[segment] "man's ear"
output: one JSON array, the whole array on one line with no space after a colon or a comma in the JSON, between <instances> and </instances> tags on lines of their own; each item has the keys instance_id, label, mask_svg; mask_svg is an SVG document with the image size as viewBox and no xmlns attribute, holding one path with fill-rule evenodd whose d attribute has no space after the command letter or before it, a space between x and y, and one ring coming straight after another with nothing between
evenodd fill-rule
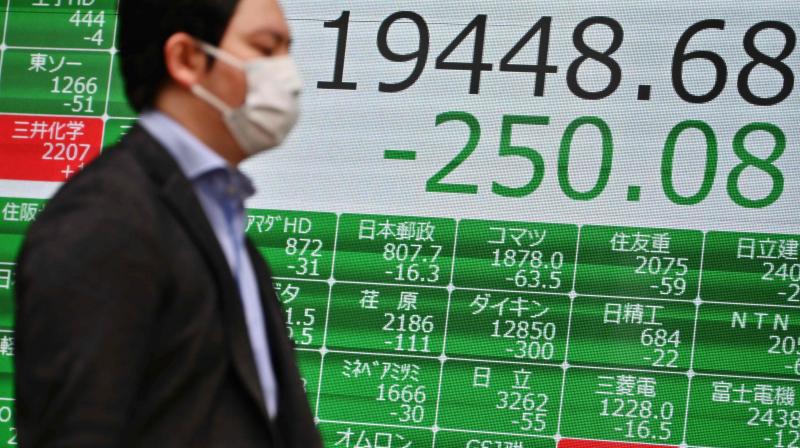
<instances>
[{"instance_id":1,"label":"man's ear","mask_svg":"<svg viewBox=\"0 0 800 448\"><path fill-rule=\"evenodd\" d=\"M187 33L182 32L178 32L169 37L164 45L164 55L166 68L169 76L174 83L187 89L192 85L197 84L207 69L208 61L208 57L201 49L198 41Z\"/></svg>"}]
</instances>

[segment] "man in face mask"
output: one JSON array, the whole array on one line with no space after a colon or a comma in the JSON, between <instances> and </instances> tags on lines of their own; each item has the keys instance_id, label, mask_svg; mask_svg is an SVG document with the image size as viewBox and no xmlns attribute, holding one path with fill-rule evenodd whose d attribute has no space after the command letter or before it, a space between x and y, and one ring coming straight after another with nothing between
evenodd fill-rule
<instances>
[{"instance_id":1,"label":"man in face mask","mask_svg":"<svg viewBox=\"0 0 800 448\"><path fill-rule=\"evenodd\" d=\"M254 193L249 179L235 167L245 158L280 144L297 121L301 82L289 53L290 33L277 0L120 0L119 55L129 101L141 116L136 126L114 147L110 148L59 191L30 230L18 259L16 369L18 442L27 447L321 447L266 265L245 235L244 200Z\"/></svg>"}]
</instances>

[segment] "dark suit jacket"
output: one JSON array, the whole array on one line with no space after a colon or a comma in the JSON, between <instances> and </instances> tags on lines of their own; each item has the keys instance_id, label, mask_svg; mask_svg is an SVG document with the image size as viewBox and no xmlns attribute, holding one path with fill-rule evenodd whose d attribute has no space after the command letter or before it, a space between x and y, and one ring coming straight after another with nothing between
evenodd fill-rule
<instances>
[{"instance_id":1,"label":"dark suit jacket","mask_svg":"<svg viewBox=\"0 0 800 448\"><path fill-rule=\"evenodd\" d=\"M16 369L17 423L20 444L25 447L263 447L312 448L322 446L310 412L266 264L248 241L250 252L259 281L270 349L279 387L279 411L274 423L267 418L237 287L221 249L191 185L172 158L144 129L136 125L118 146L110 148L58 192L32 226L18 260L17 285Z\"/></svg>"}]
</instances>

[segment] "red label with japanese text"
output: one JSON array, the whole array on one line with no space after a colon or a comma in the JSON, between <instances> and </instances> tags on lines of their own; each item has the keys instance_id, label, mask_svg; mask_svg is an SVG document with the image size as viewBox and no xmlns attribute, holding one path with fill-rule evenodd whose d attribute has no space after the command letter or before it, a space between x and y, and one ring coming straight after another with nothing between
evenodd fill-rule
<instances>
[{"instance_id":1,"label":"red label with japanese text","mask_svg":"<svg viewBox=\"0 0 800 448\"><path fill-rule=\"evenodd\" d=\"M558 443L558 448L676 448L671 445L660 445L636 443L614 442L587 440L563 439Z\"/></svg>"},{"instance_id":2,"label":"red label with japanese text","mask_svg":"<svg viewBox=\"0 0 800 448\"><path fill-rule=\"evenodd\" d=\"M102 144L103 122L100 118L31 116L27 115L0 115L0 179L64 182L80 170L100 153Z\"/></svg>"}]
</instances>

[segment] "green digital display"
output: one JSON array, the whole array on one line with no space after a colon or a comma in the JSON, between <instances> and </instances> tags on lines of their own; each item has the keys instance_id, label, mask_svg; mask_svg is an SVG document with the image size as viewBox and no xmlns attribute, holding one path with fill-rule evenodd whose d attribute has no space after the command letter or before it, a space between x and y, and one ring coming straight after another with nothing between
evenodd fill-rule
<instances>
[{"instance_id":1,"label":"green digital display","mask_svg":"<svg viewBox=\"0 0 800 448\"><path fill-rule=\"evenodd\" d=\"M246 233L270 265L311 408L327 447L358 448L800 448L800 233L796 219L800 197L797 80L800 10L794 2L651 1L629 2L606 0L584 4L555 1L330 2L282 1L295 40L293 54L305 80L302 119L286 145L242 164L259 191L248 203ZM125 99L116 46L117 0L4 0L0 12L0 446L15 445L13 377L13 301L15 260L25 232L56 189L130 129L137 118Z\"/></svg>"}]
</instances>

